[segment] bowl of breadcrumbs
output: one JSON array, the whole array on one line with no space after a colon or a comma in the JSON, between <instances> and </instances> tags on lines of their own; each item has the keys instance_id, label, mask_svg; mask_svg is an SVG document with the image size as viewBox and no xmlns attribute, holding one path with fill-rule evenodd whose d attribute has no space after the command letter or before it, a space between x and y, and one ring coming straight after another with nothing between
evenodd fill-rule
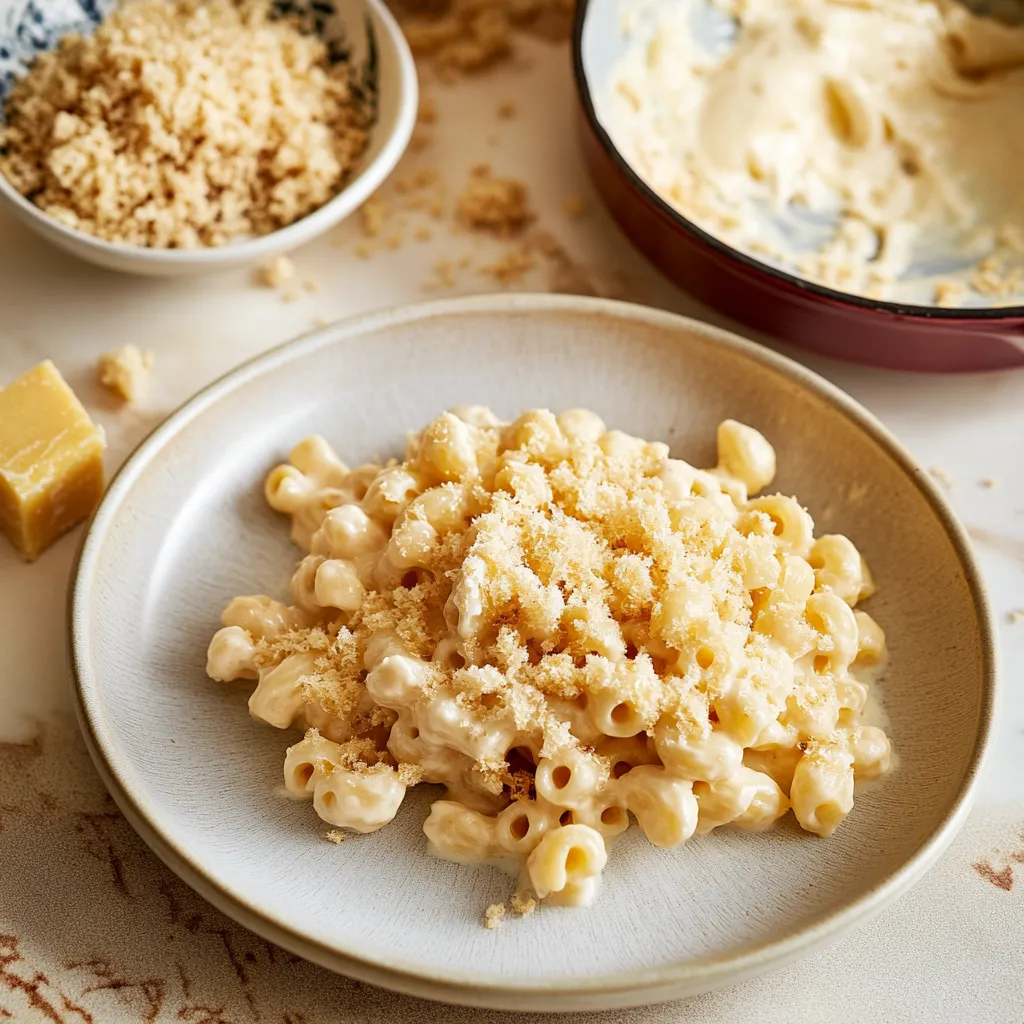
<instances>
[{"instance_id":1,"label":"bowl of breadcrumbs","mask_svg":"<svg viewBox=\"0 0 1024 1024\"><path fill-rule=\"evenodd\" d=\"M418 101L415 70L407 43L380 0L74 0L46 9L9 0L0 0L0 197L22 221L64 250L111 269L153 275L185 274L262 262L312 240L358 208L394 169L412 134Z\"/></svg>"}]
</instances>

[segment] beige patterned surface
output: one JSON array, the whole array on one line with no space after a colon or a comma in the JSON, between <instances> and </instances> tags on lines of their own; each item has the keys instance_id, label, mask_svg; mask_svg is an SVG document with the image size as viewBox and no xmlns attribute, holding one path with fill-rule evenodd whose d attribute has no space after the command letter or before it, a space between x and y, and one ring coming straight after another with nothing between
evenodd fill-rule
<instances>
[{"instance_id":1,"label":"beige patterned surface","mask_svg":"<svg viewBox=\"0 0 1024 1024\"><path fill-rule=\"evenodd\" d=\"M89 764L72 716L64 654L64 590L77 536L63 541L34 566L25 566L0 547L0 832L0 1021L105 1024L249 1024L323 1024L512 1021L516 1015L437 1006L345 981L267 945L198 899L155 860L117 813ZM979 806L957 842L920 885L868 926L818 954L771 976L681 1004L571 1019L644 1024L690 1021L1019 1021L1024 996L1024 781L1024 695L1015 683L1024 668L1024 622L1009 623L1008 612L1024 605L1024 494L1019 453L1024 431L1024 376L916 378L815 361L812 365L874 410L923 463L951 477L950 499L976 541L1000 625L1007 689L997 744ZM109 431L109 469L177 403L239 361L325 319L418 298L437 261L469 251L492 260L501 250L438 227L432 241L358 258L359 226L348 228L342 249L323 241L295 255L300 275L317 277L320 289L290 303L239 273L196 283L137 281L85 268L47 248L5 218L0 223L0 377L6 380L50 355ZM574 220L562 211L566 195L589 194L572 141L570 83L563 52L535 43L524 52L533 67L497 72L474 89L438 92L441 111L432 145L414 158L438 166L444 151L459 153L443 171L453 194L473 161L490 160L497 170L529 181L533 207L575 260L574 287L627 289L633 297L702 316L702 310L663 283L629 251L599 210ZM100 352L131 341L156 351L154 390L140 409L120 410L92 384L92 365ZM503 126L496 146L471 125L490 124L500 100L516 95L519 116ZM456 273L453 292L487 291L494 281L471 270ZM541 266L521 286L549 287Z\"/></svg>"},{"instance_id":2,"label":"beige patterned surface","mask_svg":"<svg viewBox=\"0 0 1024 1024\"><path fill-rule=\"evenodd\" d=\"M446 1007L396 995L333 975L253 936L198 898L153 857L120 816L94 774L73 722L61 715L28 744L0 747L0 864L4 864L4 894L0 911L0 1017L27 1023L215 1024L349 1022L544 1021L558 1018ZM573 1016L579 1022L620 1021L630 1024L668 1024L675 1021L771 1022L798 1019L811 1014L818 1020L909 1020L1012 1021L1020 999L1021 920L1024 913L1024 816L1017 809L980 810L939 865L915 890L859 932L791 967L723 992L653 1008ZM959 978L955 987L939 983L950 974Z\"/></svg>"}]
</instances>

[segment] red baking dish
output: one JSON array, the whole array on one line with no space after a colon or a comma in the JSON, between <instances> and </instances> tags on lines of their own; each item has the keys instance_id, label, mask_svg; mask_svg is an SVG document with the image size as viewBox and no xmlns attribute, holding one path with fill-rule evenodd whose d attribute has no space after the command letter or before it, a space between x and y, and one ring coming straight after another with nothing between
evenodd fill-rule
<instances>
[{"instance_id":1,"label":"red baking dish","mask_svg":"<svg viewBox=\"0 0 1024 1024\"><path fill-rule=\"evenodd\" d=\"M573 37L573 64L580 109L579 125L584 156L600 196L626 235L661 271L695 297L736 320L785 341L828 356L886 368L930 372L962 372L1024 367L1024 306L969 310L898 304L838 292L767 265L735 249L698 227L666 203L636 174L616 148L596 115L584 54L584 36L595 5L588 0L578 0ZM613 6L605 2L599 6L606 12Z\"/></svg>"}]
</instances>

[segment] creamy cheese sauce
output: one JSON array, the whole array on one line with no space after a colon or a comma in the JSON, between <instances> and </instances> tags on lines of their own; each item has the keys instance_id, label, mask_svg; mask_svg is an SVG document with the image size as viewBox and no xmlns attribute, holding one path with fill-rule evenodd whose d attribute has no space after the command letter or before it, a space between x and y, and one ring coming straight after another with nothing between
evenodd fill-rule
<instances>
[{"instance_id":1,"label":"creamy cheese sauce","mask_svg":"<svg viewBox=\"0 0 1024 1024\"><path fill-rule=\"evenodd\" d=\"M953 305L1006 304L1024 289L1024 29L974 15L949 0L678 0L625 9L622 28L630 41L599 104L601 118L621 153L659 194L697 224L741 249L832 287L863 295Z\"/></svg>"}]
</instances>

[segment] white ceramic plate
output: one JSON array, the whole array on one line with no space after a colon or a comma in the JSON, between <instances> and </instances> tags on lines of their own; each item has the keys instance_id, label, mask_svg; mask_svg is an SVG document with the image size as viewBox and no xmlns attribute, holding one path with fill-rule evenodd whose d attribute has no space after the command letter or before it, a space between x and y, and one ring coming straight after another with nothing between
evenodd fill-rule
<instances>
[{"instance_id":1,"label":"white ceramic plate","mask_svg":"<svg viewBox=\"0 0 1024 1024\"><path fill-rule=\"evenodd\" d=\"M87 534L71 593L72 654L83 729L98 767L126 816L160 857L213 904L270 940L345 974L423 996L516 1009L604 1008L674 998L769 970L815 947L879 909L923 874L962 823L992 729L995 677L991 622L967 541L932 484L880 425L850 399L803 368L748 342L693 321L629 305L567 297L504 296L411 307L337 324L269 353L213 384L168 420L141 446L113 483ZM860 793L853 814L830 841L800 832L791 820L764 834L720 830L671 851L657 850L632 831L615 846L596 905L583 911L545 908L494 933L481 927L482 908L511 894L511 880L488 867L460 866L427 857L421 825L431 793L415 792L393 824L376 834L332 846L310 806L275 795L288 736L248 718L245 688L213 683L204 674L205 650L225 603L237 593L283 593L299 553L287 540L286 523L263 504L261 480L298 439L313 431L327 435L347 462L399 451L405 432L458 403L485 403L509 419L526 407L594 407L610 425L672 444L673 452L705 466L712 458L716 423L732 415L764 431L779 450L779 489L801 496L823 532L843 530L863 549L881 588L869 605L892 641L886 704L901 765L887 780Z\"/></svg>"}]
</instances>

